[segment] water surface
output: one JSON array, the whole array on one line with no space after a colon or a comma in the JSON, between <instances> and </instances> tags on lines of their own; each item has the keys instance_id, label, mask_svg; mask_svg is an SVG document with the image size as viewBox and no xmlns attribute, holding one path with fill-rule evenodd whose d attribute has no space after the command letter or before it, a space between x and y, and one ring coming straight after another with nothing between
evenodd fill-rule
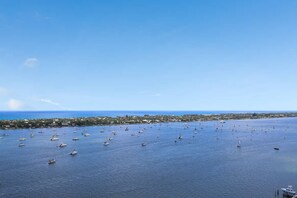
<instances>
[{"instance_id":1,"label":"water surface","mask_svg":"<svg viewBox=\"0 0 297 198\"><path fill-rule=\"evenodd\" d=\"M251 198L274 197L275 190L290 184L297 187L297 118L292 118L279 119L248 120L240 121L228 121L223 125L214 121L209 122L175 123L147 125L129 125L129 131L124 130L126 126L93 127L21 130L10 130L0 131L9 135L0 140L0 197L108 197L112 198L133 197L172 197L202 197ZM52 142L48 139L55 134L59 134L60 141ZM20 137L26 137L25 147L18 147ZM80 153L74 157L70 156L69 152L75 148ZM54 157L58 162L53 165L48 165L47 160ZM113 137L109 146L104 146L103 142L109 137ZM68 147L60 149L56 147L61 142L67 143ZM81 136L82 132L90 133L89 137ZM239 139L241 143L241 148L235 147ZM71 141L75 137L80 137L79 141ZM148 145L144 147L140 146L144 141ZM280 151L275 151L273 147L279 147ZM35 134L34 138L29 138L31 133ZM118 135L112 135L112 131L116 131ZM179 135L183 136L182 140L177 139ZM138 133L141 129L144 133ZM104 133L99 132L104 129Z\"/></svg>"}]
</instances>

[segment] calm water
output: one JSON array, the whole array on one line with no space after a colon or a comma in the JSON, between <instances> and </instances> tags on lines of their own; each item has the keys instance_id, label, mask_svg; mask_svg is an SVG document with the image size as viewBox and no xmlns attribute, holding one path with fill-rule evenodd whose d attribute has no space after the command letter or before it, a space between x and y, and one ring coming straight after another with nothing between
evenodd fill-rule
<instances>
[{"instance_id":1,"label":"calm water","mask_svg":"<svg viewBox=\"0 0 297 198\"><path fill-rule=\"evenodd\" d=\"M13 197L105 197L115 198L124 197L170 198L185 197L265 198L274 197L275 190L290 184L297 187L297 118L285 119L229 121L222 126L217 122L189 123L189 128L185 128L183 123L174 123L158 125L130 125L128 133L123 126L70 128L25 130L12 130L0 131L10 134L0 140L0 197L8 198ZM60 141L52 142L48 139L54 134L59 134ZM18 147L20 137L26 137L25 147ZM68 154L74 148L78 149L79 155L73 157ZM48 165L47 160L54 157L57 161L56 165ZM109 137L113 137L109 146L103 146L103 142ZM59 148L55 146L62 142L69 144L66 148ZM91 136L85 137L80 134L85 129ZM237 140L241 140L241 148L236 148ZM184 139L174 142L181 133ZM141 146L141 142L147 142L146 148ZM79 141L71 141L75 137L80 137ZM273 147L279 147L280 151L275 151ZM145 127L144 133L137 132ZM111 131L116 131L117 135L113 136ZM36 136L30 138L32 131ZM198 130L196 135L194 130L195 126ZM104 128L104 133L99 132Z\"/></svg>"},{"instance_id":2,"label":"calm water","mask_svg":"<svg viewBox=\"0 0 297 198\"><path fill-rule=\"evenodd\" d=\"M142 116L146 114L151 115L174 115L197 114L212 114L229 113L233 113L248 112L246 111L0 111L0 120L4 120L27 119L50 118L66 118L85 117L108 116L113 117L120 116L124 116L128 115L133 116ZM256 111L259 112L265 112L263 111Z\"/></svg>"}]
</instances>

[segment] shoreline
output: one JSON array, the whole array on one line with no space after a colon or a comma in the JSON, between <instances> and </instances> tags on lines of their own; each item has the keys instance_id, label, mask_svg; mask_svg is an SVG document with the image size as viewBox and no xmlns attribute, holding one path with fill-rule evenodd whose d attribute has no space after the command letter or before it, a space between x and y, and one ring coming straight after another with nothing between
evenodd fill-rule
<instances>
[{"instance_id":1,"label":"shoreline","mask_svg":"<svg viewBox=\"0 0 297 198\"><path fill-rule=\"evenodd\" d=\"M213 114L189 114L177 116L173 115L155 115L133 116L126 116L110 117L106 116L94 117L67 118L61 118L39 119L7 120L0 120L0 129L4 130L11 129L25 129L48 128L70 127L91 126L100 126L119 125L142 124L153 124L173 122L182 122L215 121L237 120L256 119L286 118L297 117L297 112L282 112L280 113L235 113Z\"/></svg>"}]
</instances>

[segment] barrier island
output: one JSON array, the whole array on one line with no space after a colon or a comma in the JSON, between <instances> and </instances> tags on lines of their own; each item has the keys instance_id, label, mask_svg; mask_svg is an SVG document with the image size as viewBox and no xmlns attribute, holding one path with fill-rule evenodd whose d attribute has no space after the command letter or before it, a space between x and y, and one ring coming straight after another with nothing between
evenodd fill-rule
<instances>
[{"instance_id":1,"label":"barrier island","mask_svg":"<svg viewBox=\"0 0 297 198\"><path fill-rule=\"evenodd\" d=\"M237 113L215 114L199 114L173 115L155 115L133 116L126 116L110 117L106 116L94 117L64 118L39 119L35 119L9 120L0 120L0 129L15 129L46 128L69 127L92 126L120 125L139 124L152 124L174 122L187 122L210 121L219 121L224 122L228 120L260 119L280 118L293 117L297 117L297 112L282 112L280 113Z\"/></svg>"}]
</instances>

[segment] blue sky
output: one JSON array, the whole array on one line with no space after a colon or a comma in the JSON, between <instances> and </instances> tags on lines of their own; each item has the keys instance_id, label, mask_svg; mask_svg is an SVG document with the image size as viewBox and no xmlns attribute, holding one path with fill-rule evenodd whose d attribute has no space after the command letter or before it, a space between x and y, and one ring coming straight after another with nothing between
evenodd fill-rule
<instances>
[{"instance_id":1,"label":"blue sky","mask_svg":"<svg viewBox=\"0 0 297 198\"><path fill-rule=\"evenodd\" d=\"M37 0L0 0L0 110L297 110L297 77L297 28L296 24L297 14L297 0L223 0L149 0L109 1Z\"/></svg>"}]
</instances>

